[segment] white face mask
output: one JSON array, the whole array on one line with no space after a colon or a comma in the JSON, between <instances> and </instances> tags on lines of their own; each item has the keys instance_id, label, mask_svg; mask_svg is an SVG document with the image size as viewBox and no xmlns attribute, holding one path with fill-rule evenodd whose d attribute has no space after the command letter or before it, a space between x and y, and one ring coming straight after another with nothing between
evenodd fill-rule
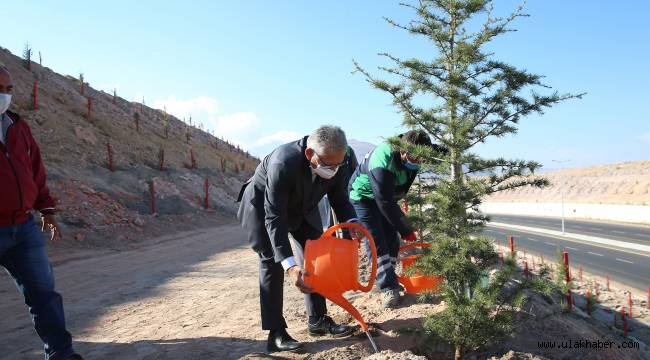
<instances>
[{"instance_id":1,"label":"white face mask","mask_svg":"<svg viewBox=\"0 0 650 360\"><path fill-rule=\"evenodd\" d=\"M334 169L326 168L319 165L318 165L316 169L311 168L314 173L322 178L326 179L330 179L335 176L338 170L338 166Z\"/></svg>"},{"instance_id":2,"label":"white face mask","mask_svg":"<svg viewBox=\"0 0 650 360\"><path fill-rule=\"evenodd\" d=\"M0 114L4 114L11 104L12 96L11 94L0 94Z\"/></svg>"}]
</instances>

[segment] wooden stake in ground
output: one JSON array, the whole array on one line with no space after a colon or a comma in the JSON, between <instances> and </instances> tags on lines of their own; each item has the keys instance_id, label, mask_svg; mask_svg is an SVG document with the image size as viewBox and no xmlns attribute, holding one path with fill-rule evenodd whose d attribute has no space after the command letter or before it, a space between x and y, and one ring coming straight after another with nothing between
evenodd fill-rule
<instances>
[{"instance_id":1,"label":"wooden stake in ground","mask_svg":"<svg viewBox=\"0 0 650 360\"><path fill-rule=\"evenodd\" d=\"M113 94L112 102L115 106L116 103L116 99L117 97L116 93L116 89L114 89Z\"/></svg>"}]
</instances>

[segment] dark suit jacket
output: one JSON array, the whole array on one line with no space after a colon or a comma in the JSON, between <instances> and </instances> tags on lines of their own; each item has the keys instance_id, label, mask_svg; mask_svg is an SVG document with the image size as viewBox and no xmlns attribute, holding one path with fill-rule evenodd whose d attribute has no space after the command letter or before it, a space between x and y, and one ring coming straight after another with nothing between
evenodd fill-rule
<instances>
[{"instance_id":1,"label":"dark suit jacket","mask_svg":"<svg viewBox=\"0 0 650 360\"><path fill-rule=\"evenodd\" d=\"M349 170L345 164L340 167L336 175L329 180L317 176L312 180L311 165L304 155L307 137L303 139L280 146L264 158L257 168L254 175L242 188L239 199L241 201L238 216L243 228L247 231L252 248L266 257L273 256L277 263L293 255L288 237L289 232L297 231L305 222L317 229L322 229L318 208L319 202L326 193L338 218L344 222L357 216L349 200L346 181L349 175Z\"/></svg>"}]
</instances>

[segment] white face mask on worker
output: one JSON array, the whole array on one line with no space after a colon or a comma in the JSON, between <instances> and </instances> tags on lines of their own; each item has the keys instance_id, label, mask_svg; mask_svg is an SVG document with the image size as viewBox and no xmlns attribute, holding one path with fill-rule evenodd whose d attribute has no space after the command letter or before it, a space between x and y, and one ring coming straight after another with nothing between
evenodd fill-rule
<instances>
[{"instance_id":1,"label":"white face mask on worker","mask_svg":"<svg viewBox=\"0 0 650 360\"><path fill-rule=\"evenodd\" d=\"M7 110L11 104L12 96L11 94L0 94L0 114L4 114Z\"/></svg>"},{"instance_id":2,"label":"white face mask on worker","mask_svg":"<svg viewBox=\"0 0 650 360\"><path fill-rule=\"evenodd\" d=\"M338 170L338 167L334 168L334 169L322 167L323 166L318 165L314 170L312 167L312 171L317 175L322 178L326 179L330 179L335 176Z\"/></svg>"}]
</instances>

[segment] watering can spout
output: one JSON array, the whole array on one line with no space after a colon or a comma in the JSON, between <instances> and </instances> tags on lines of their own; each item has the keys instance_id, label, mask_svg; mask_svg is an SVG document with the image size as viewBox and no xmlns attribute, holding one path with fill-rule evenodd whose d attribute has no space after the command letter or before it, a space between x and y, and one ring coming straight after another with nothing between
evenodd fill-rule
<instances>
[{"instance_id":1,"label":"watering can spout","mask_svg":"<svg viewBox=\"0 0 650 360\"><path fill-rule=\"evenodd\" d=\"M307 285L311 286L313 290L344 309L356 319L368 337L373 349L377 352L377 347L369 333L367 325L359 312L343 295L346 291L358 291L367 292L371 290L376 276L377 266L377 257L374 241L368 230L359 224L347 223L342 223L329 228L318 240L307 240L305 247L305 263L304 267L306 274L304 280ZM366 237L369 241L372 256L371 271L368 284L364 286L359 281L358 267L359 263L359 245L360 239L351 240L335 237L336 230L345 228L355 229Z\"/></svg>"},{"instance_id":2,"label":"watering can spout","mask_svg":"<svg viewBox=\"0 0 650 360\"><path fill-rule=\"evenodd\" d=\"M359 323L363 331L366 332L369 330L366 323L359 312L348 300L344 298L342 294L330 294L332 295L326 296L329 300L342 308L352 315Z\"/></svg>"}]
</instances>

